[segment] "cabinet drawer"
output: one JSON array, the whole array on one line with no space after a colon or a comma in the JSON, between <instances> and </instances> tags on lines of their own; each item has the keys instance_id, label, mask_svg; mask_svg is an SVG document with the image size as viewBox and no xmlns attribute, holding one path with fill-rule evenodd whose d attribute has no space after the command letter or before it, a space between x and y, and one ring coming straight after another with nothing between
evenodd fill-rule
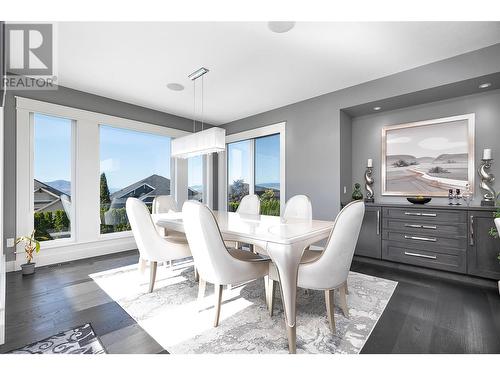
<instances>
[{"instance_id":1,"label":"cabinet drawer","mask_svg":"<svg viewBox=\"0 0 500 375\"><path fill-rule=\"evenodd\" d=\"M467 223L467 217L466 212L449 210L435 209L398 208L386 207L383 211L383 217L389 219L391 218L396 219L402 219L410 221L417 220L423 222L436 222L459 223Z\"/></svg>"},{"instance_id":2,"label":"cabinet drawer","mask_svg":"<svg viewBox=\"0 0 500 375\"><path fill-rule=\"evenodd\" d=\"M408 220L390 219L383 219L383 228L390 230L402 232L413 233L413 234L417 233L423 236L435 236L456 237L467 238L467 227L466 223L458 223L452 224L435 222L431 223L427 222L423 219L417 220Z\"/></svg>"},{"instance_id":3,"label":"cabinet drawer","mask_svg":"<svg viewBox=\"0 0 500 375\"><path fill-rule=\"evenodd\" d=\"M450 238L442 237L431 234L404 232L400 232L384 230L383 233L383 239L386 240L395 241L404 243L403 247L404 246L410 246L413 244L418 244L426 246L435 247L446 247L460 249L465 249L467 246L467 237L457 238Z\"/></svg>"},{"instance_id":4,"label":"cabinet drawer","mask_svg":"<svg viewBox=\"0 0 500 375\"><path fill-rule=\"evenodd\" d=\"M413 249L402 244L384 240L382 244L382 259L409 264L443 270L464 273L466 270L466 252L449 251L448 249L444 248L428 250L418 249Z\"/></svg>"}]
</instances>

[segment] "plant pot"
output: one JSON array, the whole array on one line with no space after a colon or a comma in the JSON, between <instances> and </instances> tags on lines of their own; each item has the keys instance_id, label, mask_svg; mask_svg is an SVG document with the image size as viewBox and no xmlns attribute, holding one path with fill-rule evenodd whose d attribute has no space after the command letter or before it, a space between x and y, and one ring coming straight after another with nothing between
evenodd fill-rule
<instances>
[{"instance_id":1,"label":"plant pot","mask_svg":"<svg viewBox=\"0 0 500 375\"><path fill-rule=\"evenodd\" d=\"M500 279L498 282L498 287L499 293L500 295Z\"/></svg>"},{"instance_id":2,"label":"plant pot","mask_svg":"<svg viewBox=\"0 0 500 375\"><path fill-rule=\"evenodd\" d=\"M21 265L22 273L23 276L35 274L35 263L27 263Z\"/></svg>"}]
</instances>

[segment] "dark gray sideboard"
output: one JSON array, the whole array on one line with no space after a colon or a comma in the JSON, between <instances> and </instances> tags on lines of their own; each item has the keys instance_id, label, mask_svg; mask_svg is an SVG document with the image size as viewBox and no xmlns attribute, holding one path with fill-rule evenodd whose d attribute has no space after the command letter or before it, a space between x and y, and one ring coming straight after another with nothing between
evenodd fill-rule
<instances>
[{"instance_id":1,"label":"dark gray sideboard","mask_svg":"<svg viewBox=\"0 0 500 375\"><path fill-rule=\"evenodd\" d=\"M494 225L493 214L496 208L490 207L443 206L400 204L367 204L363 223L355 253L354 255L379 259L493 279L500 280L500 262L497 258L500 248L500 240L489 237L488 230Z\"/></svg>"}]
</instances>

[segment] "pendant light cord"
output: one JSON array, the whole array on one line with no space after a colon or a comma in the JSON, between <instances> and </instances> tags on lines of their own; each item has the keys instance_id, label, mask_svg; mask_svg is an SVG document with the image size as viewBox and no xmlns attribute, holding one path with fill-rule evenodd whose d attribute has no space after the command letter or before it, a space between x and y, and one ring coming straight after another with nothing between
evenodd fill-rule
<instances>
[{"instance_id":1,"label":"pendant light cord","mask_svg":"<svg viewBox=\"0 0 500 375\"><path fill-rule=\"evenodd\" d=\"M204 75L200 78L202 78L201 87L201 126L202 132L204 129Z\"/></svg>"},{"instance_id":2,"label":"pendant light cord","mask_svg":"<svg viewBox=\"0 0 500 375\"><path fill-rule=\"evenodd\" d=\"M193 93L194 91L193 98L193 133L197 132L196 131L196 93L196 81L194 78L193 83Z\"/></svg>"}]
</instances>

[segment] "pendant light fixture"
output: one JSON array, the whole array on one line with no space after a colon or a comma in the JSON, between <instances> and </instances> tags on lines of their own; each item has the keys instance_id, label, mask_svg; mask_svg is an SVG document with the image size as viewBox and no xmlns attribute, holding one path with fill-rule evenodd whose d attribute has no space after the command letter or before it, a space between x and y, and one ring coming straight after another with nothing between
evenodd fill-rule
<instances>
[{"instance_id":1,"label":"pendant light fixture","mask_svg":"<svg viewBox=\"0 0 500 375\"><path fill-rule=\"evenodd\" d=\"M193 81L194 94L193 107L193 134L173 139L171 145L172 157L181 158L185 158L225 151L225 129L217 127L214 127L204 130L204 96L203 98L204 90L204 75L210 71L203 67L187 76ZM201 78L201 131L196 132L196 80Z\"/></svg>"}]
</instances>

